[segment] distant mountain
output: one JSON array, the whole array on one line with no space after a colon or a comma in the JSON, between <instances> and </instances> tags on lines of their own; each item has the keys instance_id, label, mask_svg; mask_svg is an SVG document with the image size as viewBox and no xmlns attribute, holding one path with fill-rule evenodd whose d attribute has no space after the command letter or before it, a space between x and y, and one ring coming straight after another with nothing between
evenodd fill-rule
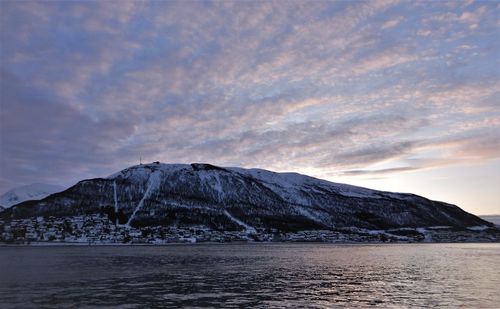
<instances>
[{"instance_id":1,"label":"distant mountain","mask_svg":"<svg viewBox=\"0 0 500 309\"><path fill-rule=\"evenodd\" d=\"M260 169L226 168L205 164L162 164L158 162L130 167L108 177L85 180L62 192L51 195L39 201L27 201L5 210L0 215L2 219L25 218L37 216L66 217L105 212L111 220L133 227L158 226L200 225L219 230L246 230L250 232L256 229L291 231L352 227L367 229L389 229L411 227L447 226L461 228L491 224L453 205L430 200L416 195L378 191L349 185L334 183L295 173L277 173Z\"/></svg>"},{"instance_id":2,"label":"distant mountain","mask_svg":"<svg viewBox=\"0 0 500 309\"><path fill-rule=\"evenodd\" d=\"M479 217L482 218L482 219L495 224L499 226L500 226L500 215L483 215Z\"/></svg>"},{"instance_id":3,"label":"distant mountain","mask_svg":"<svg viewBox=\"0 0 500 309\"><path fill-rule=\"evenodd\" d=\"M64 188L60 186L47 184L37 183L27 185L15 188L8 191L0 196L0 204L5 208L11 207L13 205L29 200L39 200L44 198L54 193L59 192L64 190Z\"/></svg>"}]
</instances>

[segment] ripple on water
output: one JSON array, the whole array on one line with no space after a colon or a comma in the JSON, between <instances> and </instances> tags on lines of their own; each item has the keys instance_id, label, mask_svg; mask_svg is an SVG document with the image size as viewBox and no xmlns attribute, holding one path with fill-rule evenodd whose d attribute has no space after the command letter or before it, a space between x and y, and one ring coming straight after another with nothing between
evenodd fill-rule
<instances>
[{"instance_id":1,"label":"ripple on water","mask_svg":"<svg viewBox=\"0 0 500 309\"><path fill-rule=\"evenodd\" d=\"M146 247L57 247L37 248L29 247L1 248L0 253L0 275L0 301L3 307L87 307L103 306L125 308L138 308L154 306L237 307L248 306L260 308L304 307L329 308L336 305L354 307L458 307L493 308L500 303L497 288L500 284L500 244L439 245L435 244L393 245L266 244L247 244L243 245L213 245Z\"/></svg>"}]
</instances>

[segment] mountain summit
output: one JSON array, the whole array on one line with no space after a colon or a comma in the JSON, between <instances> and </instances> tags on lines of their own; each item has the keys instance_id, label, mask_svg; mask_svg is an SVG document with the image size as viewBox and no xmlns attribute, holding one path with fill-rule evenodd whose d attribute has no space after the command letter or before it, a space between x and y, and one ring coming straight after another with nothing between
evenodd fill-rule
<instances>
[{"instance_id":1,"label":"mountain summit","mask_svg":"<svg viewBox=\"0 0 500 309\"><path fill-rule=\"evenodd\" d=\"M25 218L37 216L65 217L105 212L110 219L120 225L133 227L160 226L200 225L219 230L245 230L250 233L256 229L272 229L282 231L293 231L350 227L381 230L395 228L442 226L461 228L491 224L450 204L430 200L416 195L378 191L349 185L335 183L295 173L278 173L260 169L248 169L216 166L202 163L184 164L163 164L157 162L129 167L108 177L85 180L62 192L51 195L39 201L29 201L19 204L0 213L2 219Z\"/></svg>"}]
</instances>

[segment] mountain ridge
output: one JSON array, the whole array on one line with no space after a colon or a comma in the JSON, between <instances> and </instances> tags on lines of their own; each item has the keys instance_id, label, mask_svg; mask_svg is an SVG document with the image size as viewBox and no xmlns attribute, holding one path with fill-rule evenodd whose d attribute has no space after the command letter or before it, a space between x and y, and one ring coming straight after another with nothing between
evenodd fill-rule
<instances>
[{"instance_id":1,"label":"mountain ridge","mask_svg":"<svg viewBox=\"0 0 500 309\"><path fill-rule=\"evenodd\" d=\"M492 224L464 211L455 205L434 201L409 193L394 193L335 183L296 173L278 173L260 169L246 169L235 167L221 167L205 163L179 164L166 164L156 162L149 164L135 165L106 177L82 180L72 187L38 201L28 201L5 210L0 216L5 219L39 216L71 216L89 213L106 213L111 219L119 224L137 227L163 225L182 225L197 224L223 230L254 229L301 230L340 227L352 227L372 229L384 229L409 227L448 226L463 228L481 225L488 226Z\"/></svg>"},{"instance_id":2,"label":"mountain ridge","mask_svg":"<svg viewBox=\"0 0 500 309\"><path fill-rule=\"evenodd\" d=\"M10 189L0 196L0 205L5 208L7 208L19 203L29 200L39 200L44 198L51 194L59 192L64 190L65 188L61 186L49 184L41 183L32 183L34 184L25 185Z\"/></svg>"}]
</instances>

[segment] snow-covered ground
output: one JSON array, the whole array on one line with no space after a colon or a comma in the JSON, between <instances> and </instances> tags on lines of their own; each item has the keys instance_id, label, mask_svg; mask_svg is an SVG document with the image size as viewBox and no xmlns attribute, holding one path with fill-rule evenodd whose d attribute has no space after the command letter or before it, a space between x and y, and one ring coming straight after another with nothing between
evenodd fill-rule
<instances>
[{"instance_id":1,"label":"snow-covered ground","mask_svg":"<svg viewBox=\"0 0 500 309\"><path fill-rule=\"evenodd\" d=\"M143 197L140 201L139 203L134 210L128 221L126 225L129 226L135 217L136 213L143 207L144 201L148 198L149 198L153 191L158 189L161 181L161 177L162 173L161 170L156 170L149 175L148 184L147 190L146 191ZM115 206L116 210L119 206Z\"/></svg>"},{"instance_id":2,"label":"snow-covered ground","mask_svg":"<svg viewBox=\"0 0 500 309\"><path fill-rule=\"evenodd\" d=\"M6 192L0 196L0 205L4 207L10 207L21 202L29 200L39 200L44 198L51 194L63 191L66 188L59 186L55 185L38 183L27 185L15 188L10 190Z\"/></svg>"},{"instance_id":3,"label":"snow-covered ground","mask_svg":"<svg viewBox=\"0 0 500 309\"><path fill-rule=\"evenodd\" d=\"M231 215L228 211L224 210L224 214L231 220L237 224L245 228L246 232L249 234L255 234L257 233L255 229L256 228L254 228L250 226L238 219Z\"/></svg>"}]
</instances>

